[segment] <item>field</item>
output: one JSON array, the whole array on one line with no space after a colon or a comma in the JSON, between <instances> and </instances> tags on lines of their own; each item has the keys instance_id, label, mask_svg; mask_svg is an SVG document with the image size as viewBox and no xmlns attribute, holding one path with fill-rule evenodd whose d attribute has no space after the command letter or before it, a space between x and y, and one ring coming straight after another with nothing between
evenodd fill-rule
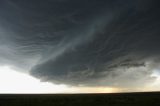
<instances>
[{"instance_id":1,"label":"field","mask_svg":"<svg viewBox=\"0 0 160 106\"><path fill-rule=\"evenodd\" d=\"M0 106L160 106L160 92L149 92L147 93L118 93L100 94L18 94L20 95L13 94L15 95L7 94L1 94L0 97Z\"/></svg>"}]
</instances>

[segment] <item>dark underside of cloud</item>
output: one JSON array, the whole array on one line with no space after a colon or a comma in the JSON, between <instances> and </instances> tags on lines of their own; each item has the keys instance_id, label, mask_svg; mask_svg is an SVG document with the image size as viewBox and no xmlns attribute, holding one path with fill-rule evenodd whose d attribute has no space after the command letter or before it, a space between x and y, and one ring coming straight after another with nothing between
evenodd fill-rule
<instances>
[{"instance_id":1,"label":"dark underside of cloud","mask_svg":"<svg viewBox=\"0 0 160 106\"><path fill-rule=\"evenodd\" d=\"M134 86L133 82L136 82L136 86L142 84L148 83L154 79L150 76L152 72L151 71L158 65L160 56L160 15L159 0L82 0L1 0L0 5L0 64L8 64L25 69L30 69L30 74L45 81L49 81L60 84L62 83L77 86L77 85L96 86L106 86L104 85L113 86L126 86L131 84Z\"/></svg>"}]
</instances>

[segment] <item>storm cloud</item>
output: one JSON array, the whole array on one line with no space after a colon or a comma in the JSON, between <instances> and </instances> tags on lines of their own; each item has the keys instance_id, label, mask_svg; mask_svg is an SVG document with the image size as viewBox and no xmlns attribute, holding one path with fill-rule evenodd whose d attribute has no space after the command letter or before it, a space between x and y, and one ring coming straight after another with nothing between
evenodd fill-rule
<instances>
[{"instance_id":1,"label":"storm cloud","mask_svg":"<svg viewBox=\"0 0 160 106\"><path fill-rule=\"evenodd\" d=\"M157 0L82 0L16 0L1 0L0 3L0 64L8 64L27 71L32 75L42 80L60 84L66 84L76 86L121 86L123 87L131 85L136 86L144 85L152 82L155 78L151 76L153 70L158 68L160 53L159 45L160 47L160 14L159 1Z\"/></svg>"}]
</instances>

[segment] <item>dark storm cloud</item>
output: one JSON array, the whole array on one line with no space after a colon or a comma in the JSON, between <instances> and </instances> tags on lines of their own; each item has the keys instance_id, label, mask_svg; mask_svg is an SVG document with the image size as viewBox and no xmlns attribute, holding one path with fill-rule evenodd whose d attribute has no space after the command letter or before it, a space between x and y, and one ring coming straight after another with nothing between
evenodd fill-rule
<instances>
[{"instance_id":1,"label":"dark storm cloud","mask_svg":"<svg viewBox=\"0 0 160 106\"><path fill-rule=\"evenodd\" d=\"M160 43L160 30L159 32L160 25L159 4L158 0L127 0L129 1L121 0L44 0L2 0L0 4L0 25L1 35L0 58L4 58L0 62L4 64L10 64L23 67L31 67L30 74L45 81L51 81L55 83L63 83L71 85L85 85L89 86L104 85L112 85L116 82L115 86L126 86L121 83L126 82L126 85L128 85L136 80L136 84L144 83L152 81L154 79L150 75L152 74L151 70L153 69L152 65L147 65L148 61L152 61L152 64L159 64L154 62L156 58L158 61L160 51L159 47Z\"/></svg>"}]
</instances>

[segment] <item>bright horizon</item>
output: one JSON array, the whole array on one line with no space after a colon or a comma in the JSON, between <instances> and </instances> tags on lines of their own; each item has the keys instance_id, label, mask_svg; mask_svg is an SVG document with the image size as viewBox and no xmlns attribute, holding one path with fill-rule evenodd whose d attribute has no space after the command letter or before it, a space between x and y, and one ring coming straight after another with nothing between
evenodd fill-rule
<instances>
[{"instance_id":1,"label":"bright horizon","mask_svg":"<svg viewBox=\"0 0 160 106\"><path fill-rule=\"evenodd\" d=\"M16 71L10 67L8 66L1 66L0 69L0 94L47 94L68 93L110 93L127 92L131 92L131 88L130 90L127 88L123 89L121 88L103 87L73 87L62 84L58 85L52 83L46 82L42 82L38 79L35 78L31 76L26 74L27 73L23 73ZM160 74L156 71L154 74L154 76L158 77L156 82L152 85L151 85L147 88L141 89L137 89L137 91L149 91L154 88L157 87L160 87L160 86L158 86L160 81ZM156 88L158 89L160 88ZM156 89L155 90L156 92ZM136 93L136 90L135 91Z\"/></svg>"}]
</instances>

